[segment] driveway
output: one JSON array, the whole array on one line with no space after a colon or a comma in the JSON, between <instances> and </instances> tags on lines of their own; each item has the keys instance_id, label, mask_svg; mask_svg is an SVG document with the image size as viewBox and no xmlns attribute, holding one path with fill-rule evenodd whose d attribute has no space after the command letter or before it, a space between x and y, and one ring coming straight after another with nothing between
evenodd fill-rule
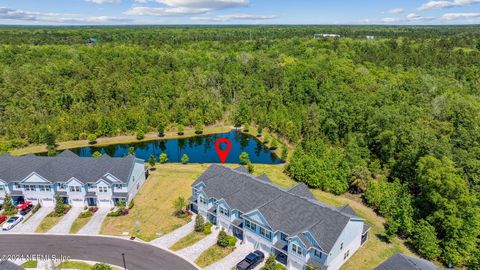
<instances>
[{"instance_id":1,"label":"driveway","mask_svg":"<svg viewBox=\"0 0 480 270\"><path fill-rule=\"evenodd\" d=\"M11 230L11 232L28 233L33 233L45 217L55 209L52 207L46 207L42 206L36 213L32 214L30 218L27 217L27 220L22 223L19 224Z\"/></svg>"},{"instance_id":2,"label":"driveway","mask_svg":"<svg viewBox=\"0 0 480 270\"><path fill-rule=\"evenodd\" d=\"M219 261L203 269L206 270L214 270L227 269L231 269L236 266L237 263L241 261L250 253L254 251L254 247L250 244L246 243L242 244L239 244L240 241L239 241L235 250L230 254L225 257Z\"/></svg>"},{"instance_id":3,"label":"driveway","mask_svg":"<svg viewBox=\"0 0 480 270\"><path fill-rule=\"evenodd\" d=\"M34 255L38 257L51 258L53 257L74 260L81 260L98 262L102 262L118 266L123 268L122 252L124 255L127 269L132 270L193 270L197 269L195 266L171 252L145 243L117 238L97 236L63 235L33 234L28 235L16 234L5 234L0 237L0 254L14 254L19 256Z\"/></svg>"},{"instance_id":4,"label":"driveway","mask_svg":"<svg viewBox=\"0 0 480 270\"><path fill-rule=\"evenodd\" d=\"M75 220L83 210L83 208L81 207L72 207L69 211L62 219L59 223L49 230L48 233L69 233L72 225Z\"/></svg>"},{"instance_id":5,"label":"driveway","mask_svg":"<svg viewBox=\"0 0 480 270\"><path fill-rule=\"evenodd\" d=\"M150 243L158 246L164 248L169 248L179 240L192 232L193 232L195 223L195 215L192 216L192 221L185 225L172 232L167 234L152 241Z\"/></svg>"},{"instance_id":6,"label":"driveway","mask_svg":"<svg viewBox=\"0 0 480 270\"><path fill-rule=\"evenodd\" d=\"M110 211L110 209L108 208L98 208L97 212L93 215L89 222L81 229L79 231L77 234L83 234L98 235L100 232L101 226L103 221L107 215Z\"/></svg>"},{"instance_id":7,"label":"driveway","mask_svg":"<svg viewBox=\"0 0 480 270\"><path fill-rule=\"evenodd\" d=\"M193 262L206 250L217 242L217 237L220 231L220 229L215 229L217 228L212 227L212 233L198 242L191 246L190 246L178 251L177 253L184 257L192 262Z\"/></svg>"}]
</instances>

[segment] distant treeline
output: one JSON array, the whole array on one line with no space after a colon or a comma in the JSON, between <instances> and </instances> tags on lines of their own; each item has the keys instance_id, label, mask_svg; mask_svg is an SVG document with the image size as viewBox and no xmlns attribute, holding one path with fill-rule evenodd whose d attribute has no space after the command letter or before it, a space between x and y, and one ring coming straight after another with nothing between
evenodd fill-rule
<instances>
[{"instance_id":1,"label":"distant treeline","mask_svg":"<svg viewBox=\"0 0 480 270\"><path fill-rule=\"evenodd\" d=\"M480 267L480 36L478 27L388 27L266 26L262 27L204 27L4 28L0 30L0 84L0 142L3 150L30 143L45 143L54 136L59 140L77 139L91 133L101 136L110 136L129 132L154 130L159 124L176 125L210 124L227 119L237 125L251 123L277 133L297 146L286 170L290 176L309 185L337 194L348 192L363 193L367 203L386 218L386 238L398 235L407 240L423 257L474 269ZM337 33L343 37L313 39L313 33ZM98 39L91 47L85 44L90 36ZM376 40L366 40L366 34L376 36Z\"/></svg>"}]
</instances>

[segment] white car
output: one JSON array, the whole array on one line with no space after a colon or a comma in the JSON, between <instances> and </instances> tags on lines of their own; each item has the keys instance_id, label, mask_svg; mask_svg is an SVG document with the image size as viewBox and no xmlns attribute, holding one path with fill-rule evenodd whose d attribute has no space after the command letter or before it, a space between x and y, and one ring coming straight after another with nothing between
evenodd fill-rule
<instances>
[{"instance_id":1,"label":"white car","mask_svg":"<svg viewBox=\"0 0 480 270\"><path fill-rule=\"evenodd\" d=\"M23 216L19 215L16 215L11 217L4 223L2 230L3 229L4 231L12 229L14 227L24 219Z\"/></svg>"}]
</instances>

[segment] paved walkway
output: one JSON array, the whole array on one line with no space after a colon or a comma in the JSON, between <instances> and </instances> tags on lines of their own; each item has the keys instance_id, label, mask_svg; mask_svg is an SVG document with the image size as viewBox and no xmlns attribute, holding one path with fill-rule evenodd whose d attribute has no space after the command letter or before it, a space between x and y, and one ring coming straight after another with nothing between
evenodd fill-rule
<instances>
[{"instance_id":1,"label":"paved walkway","mask_svg":"<svg viewBox=\"0 0 480 270\"><path fill-rule=\"evenodd\" d=\"M206 250L213 245L216 244L218 233L219 235L220 229L216 229L215 227L212 227L212 233L203 239L191 246L190 246L178 251L177 253L181 255L185 258L193 262Z\"/></svg>"},{"instance_id":2,"label":"paved walkway","mask_svg":"<svg viewBox=\"0 0 480 270\"><path fill-rule=\"evenodd\" d=\"M191 221L187 224L183 226L172 232L158 238L150 242L150 243L163 248L169 248L178 241L182 238L186 236L190 233L193 232L195 223L195 215L193 215Z\"/></svg>"},{"instance_id":3,"label":"paved walkway","mask_svg":"<svg viewBox=\"0 0 480 270\"><path fill-rule=\"evenodd\" d=\"M83 208L81 207L72 207L69 211L62 219L59 223L49 230L48 233L69 233L72 225L75 220L83 210Z\"/></svg>"},{"instance_id":4,"label":"paved walkway","mask_svg":"<svg viewBox=\"0 0 480 270\"><path fill-rule=\"evenodd\" d=\"M79 231L77 234L85 234L96 235L100 233L101 226L103 221L107 215L110 211L110 209L108 208L99 208L97 212L93 215L89 222L81 229Z\"/></svg>"},{"instance_id":5,"label":"paved walkway","mask_svg":"<svg viewBox=\"0 0 480 270\"><path fill-rule=\"evenodd\" d=\"M252 245L247 243L243 244L239 244L240 240L237 244L236 249L231 253L219 261L203 269L206 270L216 270L231 269L234 267L241 261L250 253L254 251L254 249Z\"/></svg>"},{"instance_id":6,"label":"paved walkway","mask_svg":"<svg viewBox=\"0 0 480 270\"><path fill-rule=\"evenodd\" d=\"M20 232L25 233L33 233L45 217L55 209L52 207L48 207L42 206L36 213L32 214L32 216L22 223L19 224L10 231L12 232L16 232L16 233Z\"/></svg>"}]
</instances>

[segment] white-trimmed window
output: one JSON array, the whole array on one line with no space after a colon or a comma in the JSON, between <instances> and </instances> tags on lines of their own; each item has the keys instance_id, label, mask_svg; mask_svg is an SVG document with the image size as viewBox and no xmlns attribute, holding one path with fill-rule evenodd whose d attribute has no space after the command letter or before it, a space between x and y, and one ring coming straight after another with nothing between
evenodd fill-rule
<instances>
[{"instance_id":1,"label":"white-trimmed window","mask_svg":"<svg viewBox=\"0 0 480 270\"><path fill-rule=\"evenodd\" d=\"M4 185L0 185L0 191L4 191L5 189Z\"/></svg>"},{"instance_id":2,"label":"white-trimmed window","mask_svg":"<svg viewBox=\"0 0 480 270\"><path fill-rule=\"evenodd\" d=\"M292 243L291 246L292 244L292 252L298 255L302 255L302 249L301 247L297 245Z\"/></svg>"},{"instance_id":3,"label":"white-trimmed window","mask_svg":"<svg viewBox=\"0 0 480 270\"><path fill-rule=\"evenodd\" d=\"M122 189L123 188L123 184L115 184L114 187L115 185L115 189Z\"/></svg>"},{"instance_id":4,"label":"white-trimmed window","mask_svg":"<svg viewBox=\"0 0 480 270\"><path fill-rule=\"evenodd\" d=\"M322 254L319 250L315 249L314 250L314 255L319 258L322 258Z\"/></svg>"},{"instance_id":5,"label":"white-trimmed window","mask_svg":"<svg viewBox=\"0 0 480 270\"><path fill-rule=\"evenodd\" d=\"M36 189L35 185L24 185L25 192L26 191L35 191Z\"/></svg>"},{"instance_id":6,"label":"white-trimmed window","mask_svg":"<svg viewBox=\"0 0 480 270\"><path fill-rule=\"evenodd\" d=\"M262 227L258 227L260 228L260 235L261 235L266 238L271 240L271 232L268 231Z\"/></svg>"},{"instance_id":7,"label":"white-trimmed window","mask_svg":"<svg viewBox=\"0 0 480 270\"><path fill-rule=\"evenodd\" d=\"M202 196L199 196L199 199L200 203L204 204L208 204L207 203L206 199Z\"/></svg>"},{"instance_id":8,"label":"white-trimmed window","mask_svg":"<svg viewBox=\"0 0 480 270\"><path fill-rule=\"evenodd\" d=\"M108 192L108 187L104 186L99 186L98 189L99 187L99 192L104 193Z\"/></svg>"},{"instance_id":9,"label":"white-trimmed window","mask_svg":"<svg viewBox=\"0 0 480 270\"><path fill-rule=\"evenodd\" d=\"M219 208L219 212L224 215L228 217L229 215L229 210L225 208L220 206Z\"/></svg>"},{"instance_id":10,"label":"white-trimmed window","mask_svg":"<svg viewBox=\"0 0 480 270\"><path fill-rule=\"evenodd\" d=\"M40 191L44 192L48 192L51 191L51 187L48 185L40 185Z\"/></svg>"},{"instance_id":11,"label":"white-trimmed window","mask_svg":"<svg viewBox=\"0 0 480 270\"><path fill-rule=\"evenodd\" d=\"M62 183L61 183L58 185L59 189L65 190L66 188L66 184Z\"/></svg>"},{"instance_id":12,"label":"white-trimmed window","mask_svg":"<svg viewBox=\"0 0 480 270\"><path fill-rule=\"evenodd\" d=\"M340 250L344 249L343 248L343 241L340 246Z\"/></svg>"},{"instance_id":13,"label":"white-trimmed window","mask_svg":"<svg viewBox=\"0 0 480 270\"><path fill-rule=\"evenodd\" d=\"M79 186L70 186L70 192L81 192L81 187Z\"/></svg>"},{"instance_id":14,"label":"white-trimmed window","mask_svg":"<svg viewBox=\"0 0 480 270\"><path fill-rule=\"evenodd\" d=\"M245 220L245 226L252 230L252 231L256 231L256 224L252 223L248 220Z\"/></svg>"}]
</instances>

